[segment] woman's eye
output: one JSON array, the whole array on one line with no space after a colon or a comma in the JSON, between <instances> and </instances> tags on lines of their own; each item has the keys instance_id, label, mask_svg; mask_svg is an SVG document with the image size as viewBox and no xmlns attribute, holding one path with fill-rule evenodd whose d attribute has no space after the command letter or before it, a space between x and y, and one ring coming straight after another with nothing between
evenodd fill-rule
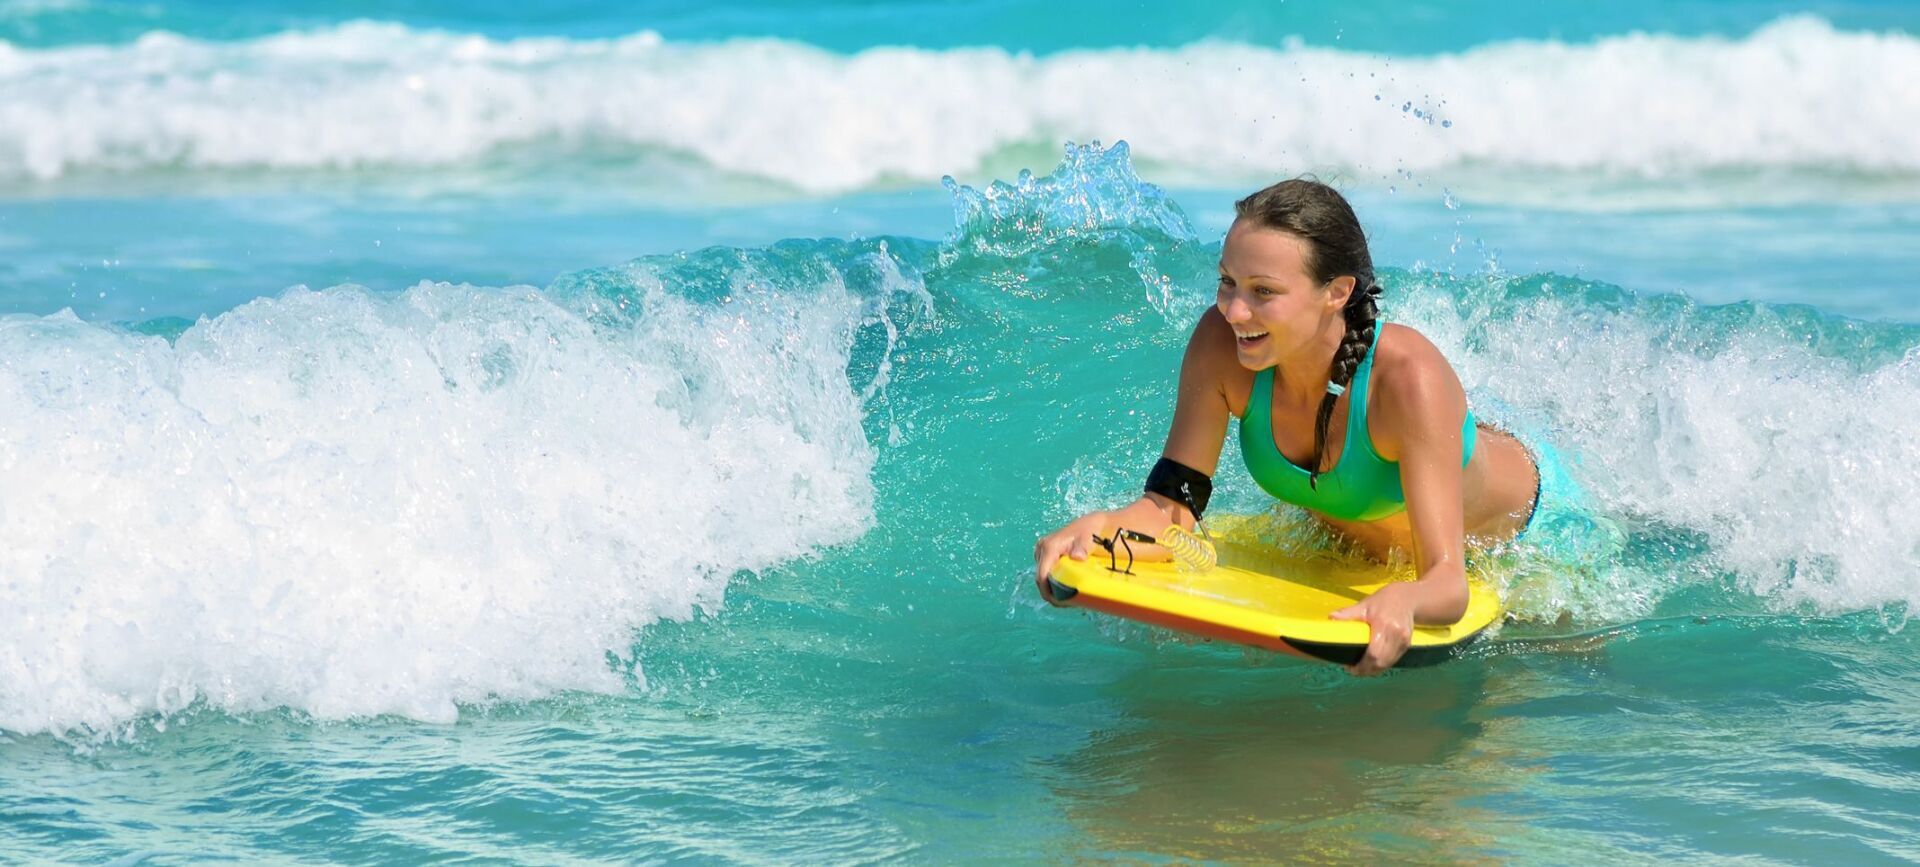
<instances>
[{"instance_id":1,"label":"woman's eye","mask_svg":"<svg viewBox=\"0 0 1920 867\"><path fill-rule=\"evenodd\" d=\"M1255 290L1256 294L1265 297L1270 297L1278 294L1278 292L1271 288L1266 286L1258 286Z\"/></svg>"}]
</instances>

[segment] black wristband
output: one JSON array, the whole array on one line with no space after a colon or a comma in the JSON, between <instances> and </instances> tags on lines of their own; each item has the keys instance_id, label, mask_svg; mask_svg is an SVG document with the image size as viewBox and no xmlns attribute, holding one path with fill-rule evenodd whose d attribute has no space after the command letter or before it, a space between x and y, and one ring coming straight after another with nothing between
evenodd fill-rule
<instances>
[{"instance_id":1,"label":"black wristband","mask_svg":"<svg viewBox=\"0 0 1920 867\"><path fill-rule=\"evenodd\" d=\"M1164 496L1188 508L1196 520L1203 514L1211 497L1212 484L1209 476L1174 460L1162 457L1150 472L1144 488L1145 492Z\"/></svg>"}]
</instances>

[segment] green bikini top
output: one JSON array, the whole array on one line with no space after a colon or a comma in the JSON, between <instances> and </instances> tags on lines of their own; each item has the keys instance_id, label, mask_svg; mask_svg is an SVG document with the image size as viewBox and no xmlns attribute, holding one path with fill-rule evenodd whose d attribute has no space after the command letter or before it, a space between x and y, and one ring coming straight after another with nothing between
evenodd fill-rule
<instances>
[{"instance_id":1,"label":"green bikini top","mask_svg":"<svg viewBox=\"0 0 1920 867\"><path fill-rule=\"evenodd\" d=\"M1272 436L1271 412L1274 371L1270 368L1257 372L1246 412L1239 429L1244 462L1255 481L1273 497L1339 520L1373 521L1401 512L1407 507L1397 462L1384 461L1374 449L1366 423L1366 405L1376 337L1356 371L1348 393L1349 409L1344 442L1338 464L1318 478L1317 487L1309 487L1309 472L1291 462L1279 450ZM1469 408L1462 428L1463 469L1471 459L1478 435L1474 417Z\"/></svg>"}]
</instances>

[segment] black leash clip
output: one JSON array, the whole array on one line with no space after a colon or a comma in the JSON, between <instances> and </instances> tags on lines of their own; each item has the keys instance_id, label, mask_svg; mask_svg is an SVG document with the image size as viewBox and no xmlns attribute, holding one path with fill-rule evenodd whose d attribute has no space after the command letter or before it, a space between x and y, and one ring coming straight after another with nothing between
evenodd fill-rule
<instances>
[{"instance_id":1,"label":"black leash clip","mask_svg":"<svg viewBox=\"0 0 1920 867\"><path fill-rule=\"evenodd\" d=\"M1157 540L1151 536L1128 529L1120 528L1111 539L1095 534L1093 540L1108 552L1110 560L1109 571L1130 575L1134 574L1131 570L1134 560L1134 556L1130 542L1139 542L1147 544L1157 544ZM1116 547L1124 549L1128 559L1124 569L1118 566Z\"/></svg>"}]
</instances>

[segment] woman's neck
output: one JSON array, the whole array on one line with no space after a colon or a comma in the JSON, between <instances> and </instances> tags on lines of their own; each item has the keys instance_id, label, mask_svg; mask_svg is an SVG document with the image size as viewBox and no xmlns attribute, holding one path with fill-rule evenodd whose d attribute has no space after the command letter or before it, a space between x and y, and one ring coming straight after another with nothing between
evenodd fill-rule
<instances>
[{"instance_id":1,"label":"woman's neck","mask_svg":"<svg viewBox=\"0 0 1920 867\"><path fill-rule=\"evenodd\" d=\"M1324 394L1330 378L1332 364L1345 335L1344 319L1339 316L1327 319L1299 352L1281 359L1276 365L1276 388L1287 403L1298 406L1317 405Z\"/></svg>"}]
</instances>

